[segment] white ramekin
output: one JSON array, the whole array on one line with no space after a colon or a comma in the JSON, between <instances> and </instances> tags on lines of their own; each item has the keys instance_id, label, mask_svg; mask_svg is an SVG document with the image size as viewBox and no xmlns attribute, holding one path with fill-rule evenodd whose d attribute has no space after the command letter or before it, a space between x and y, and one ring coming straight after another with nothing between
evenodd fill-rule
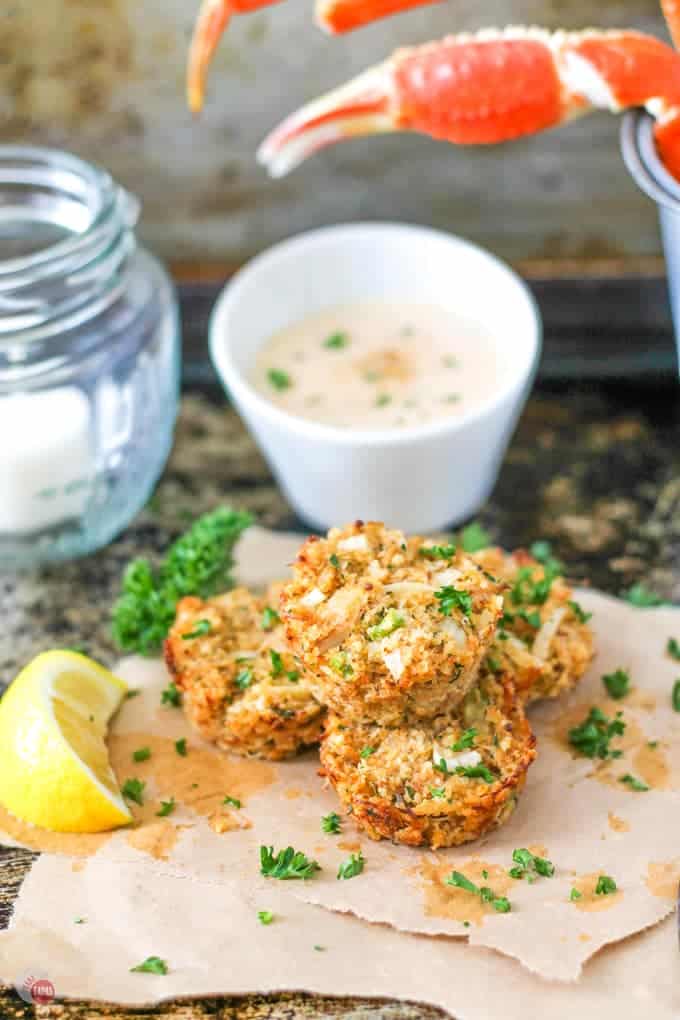
<instances>
[{"instance_id":1,"label":"white ramekin","mask_svg":"<svg viewBox=\"0 0 680 1020\"><path fill-rule=\"evenodd\" d=\"M258 443L293 508L306 523L321 529L356 519L379 520L412 532L438 531L472 516L491 492L503 456L535 374L541 347L541 317L524 282L502 262L469 242L435 230L396 223L365 223L327 227L294 237L257 256L232 278L215 305L210 324L210 355L224 387ZM494 338L505 358L511 353L510 368L497 392L475 410L431 424L396 430L347 430L318 424L282 412L254 389L248 379L257 349L277 330L313 312L350 302L392 299L443 305L479 322Z\"/></svg>"}]
</instances>

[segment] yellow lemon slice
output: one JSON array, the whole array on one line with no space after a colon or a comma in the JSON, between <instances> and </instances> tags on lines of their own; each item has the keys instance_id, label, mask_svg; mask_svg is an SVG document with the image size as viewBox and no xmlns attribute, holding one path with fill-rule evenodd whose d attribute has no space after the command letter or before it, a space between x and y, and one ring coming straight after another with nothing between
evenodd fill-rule
<instances>
[{"instance_id":1,"label":"yellow lemon slice","mask_svg":"<svg viewBox=\"0 0 680 1020\"><path fill-rule=\"evenodd\" d=\"M127 688L124 682L90 659L76 652L56 650L40 654L21 671L0 702L0 804L19 819L55 832L99 832L127 824L132 820L110 764L105 739L109 721L125 696Z\"/></svg>"}]
</instances>

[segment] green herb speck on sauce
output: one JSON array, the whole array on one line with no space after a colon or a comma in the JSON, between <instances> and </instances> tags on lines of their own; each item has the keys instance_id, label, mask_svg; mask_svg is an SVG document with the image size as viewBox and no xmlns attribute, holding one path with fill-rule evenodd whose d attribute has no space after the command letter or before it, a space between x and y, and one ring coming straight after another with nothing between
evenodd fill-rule
<instances>
[{"instance_id":1,"label":"green herb speck on sauce","mask_svg":"<svg viewBox=\"0 0 680 1020\"><path fill-rule=\"evenodd\" d=\"M340 350L346 348L349 343L349 338L346 332L339 331L332 334L325 339L323 343L323 347L330 350Z\"/></svg>"},{"instance_id":2,"label":"green herb speck on sauce","mask_svg":"<svg viewBox=\"0 0 680 1020\"><path fill-rule=\"evenodd\" d=\"M281 369L272 368L267 371L267 378L270 384L278 391L284 391L288 389L292 386L292 380L289 374Z\"/></svg>"}]
</instances>

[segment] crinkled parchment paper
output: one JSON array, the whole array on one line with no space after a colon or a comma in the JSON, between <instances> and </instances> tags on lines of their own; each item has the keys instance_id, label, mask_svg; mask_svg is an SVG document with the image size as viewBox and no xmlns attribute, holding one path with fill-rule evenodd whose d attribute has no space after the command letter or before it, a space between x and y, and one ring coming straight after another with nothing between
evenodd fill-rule
<instances>
[{"instance_id":1,"label":"crinkled parchment paper","mask_svg":"<svg viewBox=\"0 0 680 1020\"><path fill-rule=\"evenodd\" d=\"M598 653L587 679L570 698L531 710L540 749L518 809L505 828L468 847L434 853L368 841L346 818L340 836L323 835L319 818L339 806L332 790L323 788L315 753L285 764L254 762L218 755L187 729L181 711L160 707L159 693L168 680L160 663L127 658L117 670L141 694L125 703L112 729L111 750L119 780L135 776L146 782L144 807L135 809L137 827L98 837L49 836L0 814L1 839L44 849L21 890L11 930L0 935L0 978L10 982L30 966L47 969L59 993L140 1002L172 995L298 989L330 993L386 995L435 1002L463 1018L526 1015L527 1006L557 1018L578 1007L583 1017L595 1016L603 1001L625 1015L677 1016L680 1005L680 974L672 921L657 924L673 910L680 870L680 715L672 711L669 694L680 667L665 656L667 638L680 635L680 610L638 610L601 594L581 592L578 599L593 615ZM604 764L571 756L565 731L582 720L594 703L610 714L620 709L626 724L623 758ZM239 546L239 581L256 586L283 575L300 540L253 529ZM322 872L309 882L276 882L259 876L258 847L293 845L320 861ZM552 859L556 875L530 883L507 878L513 848L523 846ZM498 915L469 893L444 885L453 867L511 899L512 912ZM623 702L608 702L600 677L618 667L630 670L634 690ZM349 881L336 880L337 864L361 846L366 860L365 873ZM167 977L131 974L128 968L150 954L167 958L171 971ZM617 894L595 897L594 884L601 873L617 880ZM635 793L618 780L628 772L649 784L649 792ZM655 924L656 929L608 949L580 970L594 952ZM161 799L178 801L170 818L156 817ZM153 750L148 762L133 763L132 751L147 744ZM256 918L258 909L274 910L275 922L264 928ZM173 742L186 735L189 755L180 758ZM243 801L240 811L222 805L225 794ZM572 886L583 894L570 901Z\"/></svg>"}]
</instances>

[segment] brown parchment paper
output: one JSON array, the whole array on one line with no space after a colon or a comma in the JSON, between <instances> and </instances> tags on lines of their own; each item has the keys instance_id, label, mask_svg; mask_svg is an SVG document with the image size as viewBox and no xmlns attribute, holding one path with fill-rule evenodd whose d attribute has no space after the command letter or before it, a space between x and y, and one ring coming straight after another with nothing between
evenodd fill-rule
<instances>
[{"instance_id":1,"label":"brown parchment paper","mask_svg":"<svg viewBox=\"0 0 680 1020\"><path fill-rule=\"evenodd\" d=\"M168 679L160 662L124 659L117 670L141 694L124 704L111 733L111 753L120 781L134 775L146 781L145 807L135 809L136 827L99 837L51 837L0 814L1 838L49 851L36 863L20 895L11 931L0 936L0 977L9 981L38 944L51 946L48 958L67 994L135 1001L180 994L296 988L337 993L382 994L433 1001L463 1016L492 1015L488 975L496 972L534 1000L545 984L488 949L513 957L543 979L574 981L595 951L657 923L673 909L680 868L680 716L671 709L670 692L680 667L665 656L667 638L680 635L680 610L638 610L601 594L581 592L578 599L592 614L599 653L587 679L572 698L531 711L540 747L519 807L507 826L474 845L437 854L368 841L345 819L341 836L323 835L319 819L339 804L319 778L316 754L276 765L221 756L190 733L180 711L160 707L160 691ZM603 767L570 755L565 731L583 718L592 704L625 713L625 757ZM256 586L283 575L300 539L253 529L238 547L238 580ZM259 876L258 848L261 843L295 846L318 860L323 871L310 882L279 883ZM525 845L556 863L556 877L529 884L507 878L513 848ZM454 867L511 899L512 912L501 915L481 908L477 898L442 883ZM127 974L127 965L109 971L114 950L132 965L149 954L167 956L173 972L164 978ZM630 670L635 688L624 702L608 702L599 676L620 666ZM361 846L366 860L365 873L350 881L336 880L338 863ZM624 947L643 954L665 934L665 954L672 940L670 923ZM629 1002L634 977L637 998L660 994L640 969L626 976ZM592 895L598 874L614 876L620 891L609 898ZM633 793L617 779L629 771L653 787L648 793ZM179 806L169 819L156 817L160 801L174 796ZM273 909L281 920L265 929L257 922L257 909ZM660 997L671 1010L680 971L673 960L674 983ZM132 763L132 750L149 744L153 751L148 763ZM240 812L223 807L225 794L243 800ZM179 758L173 741L186 735L189 754ZM313 946L333 942L335 960ZM573 885L584 893L576 903L568 898ZM86 916L86 924L74 925L73 916Z\"/></svg>"}]
</instances>

